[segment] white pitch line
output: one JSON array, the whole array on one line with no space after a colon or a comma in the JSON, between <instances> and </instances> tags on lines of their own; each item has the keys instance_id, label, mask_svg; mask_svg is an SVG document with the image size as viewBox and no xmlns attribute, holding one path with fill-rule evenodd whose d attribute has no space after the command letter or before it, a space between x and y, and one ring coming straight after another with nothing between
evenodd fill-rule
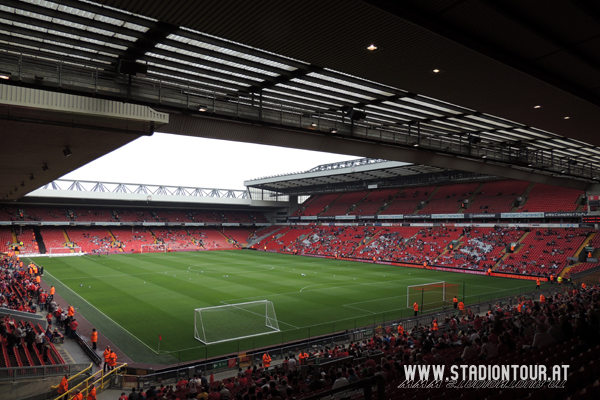
<instances>
[{"instance_id":1,"label":"white pitch line","mask_svg":"<svg viewBox=\"0 0 600 400\"><path fill-rule=\"evenodd\" d=\"M46 271L43 271L59 282L67 289L86 303L91 307L101 314L105 317L128 334L137 340L151 351L158 355L157 351L153 349L144 342L138 338L111 318L101 311L96 307L90 303L84 298L66 285L62 284L61 280L59 280L50 273Z\"/></svg>"},{"instance_id":2,"label":"white pitch line","mask_svg":"<svg viewBox=\"0 0 600 400\"><path fill-rule=\"evenodd\" d=\"M61 279L61 281L68 280L87 279L94 278L107 278L133 276L155 274L175 273L182 272L182 270L176 270L174 271L168 271L152 272L134 273L128 274L130 273L125 273L117 275L104 275L96 276L90 277L92 276L77 277L65 278Z\"/></svg>"},{"instance_id":3,"label":"white pitch line","mask_svg":"<svg viewBox=\"0 0 600 400\"><path fill-rule=\"evenodd\" d=\"M408 278L410 279L405 279L391 280L371 282L352 284L341 286L328 287L309 290L302 293L315 291L337 289L341 289L355 286L372 285L385 283L389 283L401 281L414 280L421 280L426 278ZM249 299L262 298L265 296L263 295L257 296L240 298L228 299L227 301L247 300ZM272 294L269 294L269 296L275 296L295 294L300 293L300 291L294 291L292 292L288 292ZM325 283L321 285L326 285Z\"/></svg>"},{"instance_id":4,"label":"white pitch line","mask_svg":"<svg viewBox=\"0 0 600 400\"><path fill-rule=\"evenodd\" d=\"M345 307L358 310L365 312L367 312L373 315L373 314L377 314L377 313L364 309L358 307L354 307L349 305L344 304L343 307Z\"/></svg>"}]
</instances>

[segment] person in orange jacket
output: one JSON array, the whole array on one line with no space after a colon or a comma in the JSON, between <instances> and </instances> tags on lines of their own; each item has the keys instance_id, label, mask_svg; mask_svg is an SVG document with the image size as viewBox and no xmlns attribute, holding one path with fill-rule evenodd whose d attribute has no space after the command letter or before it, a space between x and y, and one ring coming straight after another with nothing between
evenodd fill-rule
<instances>
[{"instance_id":1,"label":"person in orange jacket","mask_svg":"<svg viewBox=\"0 0 600 400\"><path fill-rule=\"evenodd\" d=\"M98 334L97 330L94 327L93 330L91 334L91 338L92 348L94 351L97 350L97 346Z\"/></svg>"},{"instance_id":2,"label":"person in orange jacket","mask_svg":"<svg viewBox=\"0 0 600 400\"><path fill-rule=\"evenodd\" d=\"M414 312L414 316L417 316L418 314L419 306L417 302L414 302L413 307Z\"/></svg>"},{"instance_id":3,"label":"person in orange jacket","mask_svg":"<svg viewBox=\"0 0 600 400\"><path fill-rule=\"evenodd\" d=\"M109 364L109 359L112 352L109 346L107 346L103 353L104 362L103 371L104 372L106 372L108 368Z\"/></svg>"},{"instance_id":4,"label":"person in orange jacket","mask_svg":"<svg viewBox=\"0 0 600 400\"><path fill-rule=\"evenodd\" d=\"M263 363L265 369L269 368L272 360L270 355L269 354L267 350L262 357Z\"/></svg>"},{"instance_id":5,"label":"person in orange jacket","mask_svg":"<svg viewBox=\"0 0 600 400\"><path fill-rule=\"evenodd\" d=\"M74 396L73 395L72 400L84 400L84 396L83 393L81 393L80 389L77 389Z\"/></svg>"},{"instance_id":6,"label":"person in orange jacket","mask_svg":"<svg viewBox=\"0 0 600 400\"><path fill-rule=\"evenodd\" d=\"M95 386L92 385L91 389L89 390L88 395L86 400L97 400L97 395Z\"/></svg>"},{"instance_id":7,"label":"person in orange jacket","mask_svg":"<svg viewBox=\"0 0 600 400\"><path fill-rule=\"evenodd\" d=\"M62 379L59 385L57 390L58 394L63 394L67 392L68 390L68 380L69 376L67 373Z\"/></svg>"},{"instance_id":8,"label":"person in orange jacket","mask_svg":"<svg viewBox=\"0 0 600 400\"><path fill-rule=\"evenodd\" d=\"M114 370L117 364L117 356L115 352L113 351L111 351L111 353L109 357L109 361L108 366L110 371Z\"/></svg>"}]
</instances>

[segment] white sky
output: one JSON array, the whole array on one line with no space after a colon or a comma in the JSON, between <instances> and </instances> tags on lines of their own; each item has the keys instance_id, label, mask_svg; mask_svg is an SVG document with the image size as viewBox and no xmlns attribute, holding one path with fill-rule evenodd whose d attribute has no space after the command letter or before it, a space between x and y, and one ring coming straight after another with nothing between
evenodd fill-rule
<instances>
[{"instance_id":1,"label":"white sky","mask_svg":"<svg viewBox=\"0 0 600 400\"><path fill-rule=\"evenodd\" d=\"M243 181L274 175L305 171L318 165L363 158L350 156L277 147L159 133L152 136L140 138L64 176L65 179L128 183L154 184L224 189L245 189Z\"/></svg>"}]
</instances>

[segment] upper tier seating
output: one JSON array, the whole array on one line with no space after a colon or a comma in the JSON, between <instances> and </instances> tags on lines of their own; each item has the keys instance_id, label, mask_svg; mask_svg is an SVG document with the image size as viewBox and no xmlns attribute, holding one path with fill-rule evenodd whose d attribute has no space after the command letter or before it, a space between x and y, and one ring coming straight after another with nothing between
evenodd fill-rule
<instances>
[{"instance_id":1,"label":"upper tier seating","mask_svg":"<svg viewBox=\"0 0 600 400\"><path fill-rule=\"evenodd\" d=\"M323 195L317 195L307 201L305 206L302 207L298 210L297 215L302 216L306 216L317 215L323 212L328 205L342 195L339 194L327 194Z\"/></svg>"},{"instance_id":2,"label":"upper tier seating","mask_svg":"<svg viewBox=\"0 0 600 400\"><path fill-rule=\"evenodd\" d=\"M383 205L383 204L392 200L400 190L396 188L394 189L390 189L376 190L370 191L365 199L353 210L348 214L353 215L375 215Z\"/></svg>"},{"instance_id":3,"label":"upper tier seating","mask_svg":"<svg viewBox=\"0 0 600 400\"><path fill-rule=\"evenodd\" d=\"M364 198L367 192L356 192L346 193L337 198L329 207L326 211L321 214L323 216L329 216L344 215L348 213L351 207L355 206L359 202Z\"/></svg>"},{"instance_id":4,"label":"upper tier seating","mask_svg":"<svg viewBox=\"0 0 600 400\"><path fill-rule=\"evenodd\" d=\"M499 181L486 182L481 188L468 208L465 212L472 213L495 213L510 212L517 197L521 196L529 184L529 182L512 180L503 180Z\"/></svg>"},{"instance_id":5,"label":"upper tier seating","mask_svg":"<svg viewBox=\"0 0 600 400\"><path fill-rule=\"evenodd\" d=\"M584 192L580 190L541 184L535 184L535 185L529 194L526 202L520 210L524 212L557 211L574 211L578 208L577 200Z\"/></svg>"},{"instance_id":6,"label":"upper tier seating","mask_svg":"<svg viewBox=\"0 0 600 400\"><path fill-rule=\"evenodd\" d=\"M381 215L413 214L419 204L430 196L433 191L437 187L433 186L425 186L427 187L408 188L399 193L380 214Z\"/></svg>"}]
</instances>

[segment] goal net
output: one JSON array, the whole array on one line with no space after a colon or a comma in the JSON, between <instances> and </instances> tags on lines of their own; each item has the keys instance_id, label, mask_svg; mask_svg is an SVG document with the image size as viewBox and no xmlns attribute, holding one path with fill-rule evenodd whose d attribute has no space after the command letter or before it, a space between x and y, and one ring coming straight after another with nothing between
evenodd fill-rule
<instances>
[{"instance_id":1,"label":"goal net","mask_svg":"<svg viewBox=\"0 0 600 400\"><path fill-rule=\"evenodd\" d=\"M167 246L164 244L147 244L141 246L140 252L143 253L162 252L166 252Z\"/></svg>"},{"instance_id":2,"label":"goal net","mask_svg":"<svg viewBox=\"0 0 600 400\"><path fill-rule=\"evenodd\" d=\"M50 257L55 256L60 256L76 254L82 254L82 248L80 247L75 246L73 247L68 247L50 248L48 249L48 253Z\"/></svg>"},{"instance_id":3,"label":"goal net","mask_svg":"<svg viewBox=\"0 0 600 400\"><path fill-rule=\"evenodd\" d=\"M449 306L453 306L453 300L454 296L458 296L458 293L460 284L453 284L442 281L426 284L407 286L407 307L412 309L415 302L417 302L419 306L419 311L430 310Z\"/></svg>"},{"instance_id":4,"label":"goal net","mask_svg":"<svg viewBox=\"0 0 600 400\"><path fill-rule=\"evenodd\" d=\"M202 308L195 309L195 338L205 344L210 344L251 337L280 331L273 303L267 300L257 301L219 306Z\"/></svg>"}]
</instances>

